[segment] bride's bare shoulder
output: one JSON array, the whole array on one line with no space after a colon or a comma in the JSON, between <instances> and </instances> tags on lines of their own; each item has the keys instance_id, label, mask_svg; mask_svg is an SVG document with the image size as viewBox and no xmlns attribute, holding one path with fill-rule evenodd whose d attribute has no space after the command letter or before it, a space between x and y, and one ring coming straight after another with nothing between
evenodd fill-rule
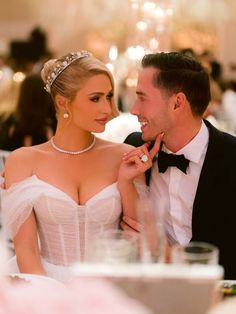
<instances>
[{"instance_id":1,"label":"bride's bare shoulder","mask_svg":"<svg viewBox=\"0 0 236 314\"><path fill-rule=\"evenodd\" d=\"M7 158L7 160L18 160L25 159L29 160L33 157L34 158L36 154L42 153L47 151L48 144L46 143L42 144L28 147L21 147L11 152Z\"/></svg>"},{"instance_id":2,"label":"bride's bare shoulder","mask_svg":"<svg viewBox=\"0 0 236 314\"><path fill-rule=\"evenodd\" d=\"M45 144L35 145L37 146L26 147L22 147L15 150L10 153L6 159L5 166L5 171L19 171L30 173L32 170L35 162L41 155L41 153L46 152L46 146L47 148L46 142Z\"/></svg>"}]
</instances>

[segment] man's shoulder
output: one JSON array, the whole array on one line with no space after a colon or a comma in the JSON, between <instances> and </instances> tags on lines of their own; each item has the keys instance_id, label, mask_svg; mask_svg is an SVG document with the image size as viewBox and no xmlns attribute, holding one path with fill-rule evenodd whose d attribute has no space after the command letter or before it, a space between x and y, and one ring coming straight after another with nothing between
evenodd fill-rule
<instances>
[{"instance_id":1,"label":"man's shoulder","mask_svg":"<svg viewBox=\"0 0 236 314\"><path fill-rule=\"evenodd\" d=\"M210 141L213 142L218 143L222 149L236 150L236 136L220 130L216 128L208 122L206 124L209 130L210 134Z\"/></svg>"},{"instance_id":2,"label":"man's shoulder","mask_svg":"<svg viewBox=\"0 0 236 314\"><path fill-rule=\"evenodd\" d=\"M230 145L231 147L231 145L235 147L236 147L236 136L225 132L221 132L223 133L224 142L225 140L226 144Z\"/></svg>"},{"instance_id":3,"label":"man's shoulder","mask_svg":"<svg viewBox=\"0 0 236 314\"><path fill-rule=\"evenodd\" d=\"M144 141L142 139L142 133L140 132L134 132L130 134L126 137L126 138L124 142L127 144L137 147L143 145L144 143Z\"/></svg>"},{"instance_id":4,"label":"man's shoulder","mask_svg":"<svg viewBox=\"0 0 236 314\"><path fill-rule=\"evenodd\" d=\"M232 164L235 164L236 156L236 137L230 134L223 132L223 143L222 148L224 156L224 159L231 161Z\"/></svg>"}]
</instances>

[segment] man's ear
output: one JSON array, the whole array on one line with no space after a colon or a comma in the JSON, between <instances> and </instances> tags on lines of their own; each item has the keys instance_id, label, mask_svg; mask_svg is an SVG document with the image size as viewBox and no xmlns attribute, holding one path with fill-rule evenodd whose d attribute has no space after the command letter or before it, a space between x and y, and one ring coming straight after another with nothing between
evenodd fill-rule
<instances>
[{"instance_id":1,"label":"man's ear","mask_svg":"<svg viewBox=\"0 0 236 314\"><path fill-rule=\"evenodd\" d=\"M64 96L60 95L56 95L55 99L56 105L59 110L59 111L63 111L63 112L67 111L67 106L68 102L66 98Z\"/></svg>"},{"instance_id":2,"label":"man's ear","mask_svg":"<svg viewBox=\"0 0 236 314\"><path fill-rule=\"evenodd\" d=\"M187 99L184 93L180 92L176 94L175 97L174 106L174 110L181 109L183 108L183 105L184 107Z\"/></svg>"}]
</instances>

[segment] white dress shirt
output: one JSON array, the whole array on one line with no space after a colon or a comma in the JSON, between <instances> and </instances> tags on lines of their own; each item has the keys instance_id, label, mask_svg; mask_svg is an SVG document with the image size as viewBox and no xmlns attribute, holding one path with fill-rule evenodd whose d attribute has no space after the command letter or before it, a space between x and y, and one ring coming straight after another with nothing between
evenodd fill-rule
<instances>
[{"instance_id":1,"label":"white dress shirt","mask_svg":"<svg viewBox=\"0 0 236 314\"><path fill-rule=\"evenodd\" d=\"M164 220L168 239L173 244L178 243L185 246L192 239L192 213L194 200L202 167L205 157L208 145L209 137L209 132L204 122L203 121L201 127L198 133L187 145L174 154L179 155L184 154L186 158L190 160L189 166L187 170L187 174L185 174L176 167L169 167L165 173L159 173L157 163L156 161L152 169L150 187L150 191L155 208L153 209L161 213ZM162 150L168 153L172 153L163 145Z\"/></svg>"}]
</instances>

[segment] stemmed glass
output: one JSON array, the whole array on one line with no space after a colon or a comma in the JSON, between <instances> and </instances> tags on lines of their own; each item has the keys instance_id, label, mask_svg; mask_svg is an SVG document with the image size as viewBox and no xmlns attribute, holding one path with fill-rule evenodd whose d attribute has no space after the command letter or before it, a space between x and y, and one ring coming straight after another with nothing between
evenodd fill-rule
<instances>
[{"instance_id":1,"label":"stemmed glass","mask_svg":"<svg viewBox=\"0 0 236 314\"><path fill-rule=\"evenodd\" d=\"M103 231L97 234L92 240L87 260L89 262L101 263L116 264L130 263L136 261L137 243L137 238L135 234L126 231L118 230L109 230L107 231Z\"/></svg>"},{"instance_id":2,"label":"stemmed glass","mask_svg":"<svg viewBox=\"0 0 236 314\"><path fill-rule=\"evenodd\" d=\"M166 249L166 235L164 225L164 213L159 210L157 206L154 206L155 204L152 199L143 198L138 201L136 206L138 218L141 226L140 243L140 256L141 262L148 263L157 263L157 262L161 263L165 261Z\"/></svg>"}]
</instances>

